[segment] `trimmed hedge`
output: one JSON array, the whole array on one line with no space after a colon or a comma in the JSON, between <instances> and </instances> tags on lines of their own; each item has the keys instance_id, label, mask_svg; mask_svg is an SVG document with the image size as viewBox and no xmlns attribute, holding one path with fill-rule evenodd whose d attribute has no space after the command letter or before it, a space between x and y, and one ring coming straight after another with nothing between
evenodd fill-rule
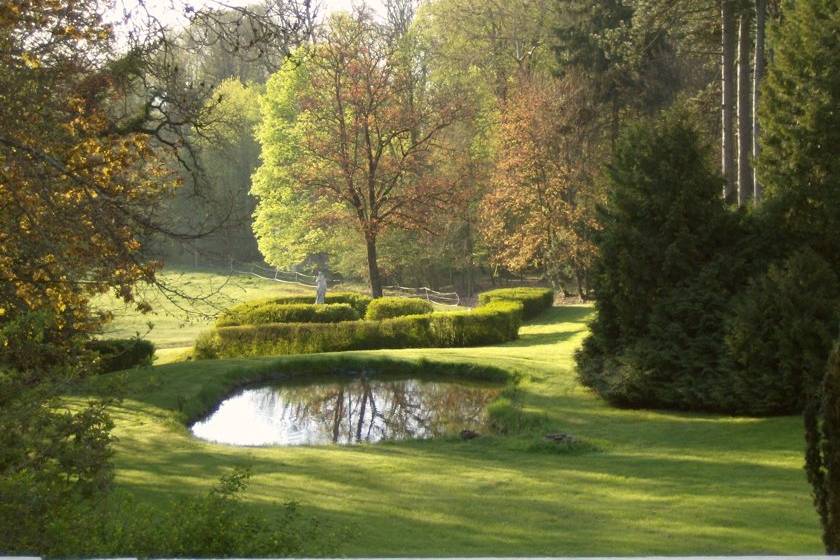
<instances>
[{"instance_id":1,"label":"trimmed hedge","mask_svg":"<svg viewBox=\"0 0 840 560\"><path fill-rule=\"evenodd\" d=\"M266 298L245 302L232 307L224 312L218 320L223 320L226 316L235 317L237 314L250 312L254 310L270 304L284 305L299 304L314 304L315 296L289 296ZM352 292L335 292L333 293L328 293L325 299L325 304L348 304L355 310L359 317L364 317L368 306L372 299L371 297L360 293Z\"/></svg>"},{"instance_id":2,"label":"trimmed hedge","mask_svg":"<svg viewBox=\"0 0 840 560\"><path fill-rule=\"evenodd\" d=\"M517 288L507 288L492 290L479 294L479 305L486 305L495 301L518 301L524 306L524 319L532 319L553 306L554 300L554 291L548 288L526 287L521 287Z\"/></svg>"},{"instance_id":3,"label":"trimmed hedge","mask_svg":"<svg viewBox=\"0 0 840 560\"><path fill-rule=\"evenodd\" d=\"M135 338L130 339L109 339L92 340L86 343L86 349L99 354L98 373L107 373L151 364L155 350L154 344L146 340Z\"/></svg>"},{"instance_id":4,"label":"trimmed hedge","mask_svg":"<svg viewBox=\"0 0 840 560\"><path fill-rule=\"evenodd\" d=\"M195 357L200 359L237 357L395 348L433 347L458 347L500 343L516 339L522 318L523 308L521 303L509 301L498 301L473 310L407 316L376 321L367 320L332 323L279 323L217 328L202 335L196 342Z\"/></svg>"},{"instance_id":5,"label":"trimmed hedge","mask_svg":"<svg viewBox=\"0 0 840 560\"><path fill-rule=\"evenodd\" d=\"M378 320L413 315L428 314L433 313L434 309L433 305L429 302L424 300L400 297L383 297L372 301L368 306L365 316L366 320Z\"/></svg>"},{"instance_id":6,"label":"trimmed hedge","mask_svg":"<svg viewBox=\"0 0 840 560\"><path fill-rule=\"evenodd\" d=\"M353 321L359 319L359 314L349 303L311 304L283 304L270 302L238 312L227 312L216 321L216 326L220 327L274 323L334 323L344 321Z\"/></svg>"}]
</instances>

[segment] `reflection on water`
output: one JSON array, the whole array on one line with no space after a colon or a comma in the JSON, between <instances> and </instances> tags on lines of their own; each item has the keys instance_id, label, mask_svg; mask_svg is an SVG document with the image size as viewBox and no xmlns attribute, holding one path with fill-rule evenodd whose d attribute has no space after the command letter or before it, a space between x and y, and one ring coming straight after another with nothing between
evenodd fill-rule
<instances>
[{"instance_id":1,"label":"reflection on water","mask_svg":"<svg viewBox=\"0 0 840 560\"><path fill-rule=\"evenodd\" d=\"M466 429L478 429L484 421L484 409L500 392L499 388L469 386L413 380L380 381L361 378L347 384L310 385L303 387L264 387L247 389L223 401L213 414L191 426L192 433L199 438L215 442L246 446L263 445L308 445L312 444L374 442L387 439L429 438Z\"/></svg>"}]
</instances>

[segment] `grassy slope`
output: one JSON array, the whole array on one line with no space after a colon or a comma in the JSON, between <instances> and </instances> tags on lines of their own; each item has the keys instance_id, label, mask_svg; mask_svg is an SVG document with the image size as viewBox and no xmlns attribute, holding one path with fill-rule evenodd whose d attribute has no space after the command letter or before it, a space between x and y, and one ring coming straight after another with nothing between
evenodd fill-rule
<instances>
[{"instance_id":1,"label":"grassy slope","mask_svg":"<svg viewBox=\"0 0 840 560\"><path fill-rule=\"evenodd\" d=\"M523 328L521 340L504 346L466 349L386 351L353 354L361 356L428 359L489 364L520 372L525 411L546 415L549 429L569 431L594 443L602 450L573 455L528 451L541 433L514 437L486 437L470 441L445 440L353 447L237 449L193 440L172 409L179 396L188 402L204 387L219 385L226 371L243 366L265 365L269 360L180 363L130 372L130 400L118 411L117 478L119 486L146 500L163 500L182 493L204 490L232 465L250 464L256 472L245 499L255 508L271 508L273 502L293 499L334 527L351 528L338 553L344 555L598 555L766 553L820 553L819 529L802 468L803 438L799 418L752 419L613 409L579 386L574 377L572 354L584 335L589 307L556 308Z\"/></svg>"},{"instance_id":2,"label":"grassy slope","mask_svg":"<svg viewBox=\"0 0 840 560\"><path fill-rule=\"evenodd\" d=\"M212 325L214 316L220 308L245 299L254 299L274 296L311 294L314 302L314 290L295 284L277 283L242 274L227 276L211 272L182 271L177 269L169 269L159 274L161 280L180 292L199 297L210 296L208 302L188 302L178 297L168 298L154 288L143 293L155 310L147 314L141 314L131 306L126 306L110 294L99 297L93 302L96 307L111 310L116 317L106 328L104 336L119 338L141 335L156 344L158 362L166 362L182 354L192 346L199 333ZM148 323L152 323L154 327L150 331Z\"/></svg>"}]
</instances>

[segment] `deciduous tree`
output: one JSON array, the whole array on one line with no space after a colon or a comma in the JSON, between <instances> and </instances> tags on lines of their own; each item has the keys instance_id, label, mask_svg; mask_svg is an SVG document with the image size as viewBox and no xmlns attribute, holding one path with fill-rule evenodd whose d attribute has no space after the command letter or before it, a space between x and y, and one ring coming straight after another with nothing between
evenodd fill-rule
<instances>
[{"instance_id":1,"label":"deciduous tree","mask_svg":"<svg viewBox=\"0 0 840 560\"><path fill-rule=\"evenodd\" d=\"M498 159L491 183L492 187L482 203L482 231L491 251L491 262L519 272L539 267L554 285L573 280L582 296L587 290L587 273L594 251L590 236L592 230L595 201L593 177L597 148L593 109L587 97L586 80L574 75L568 75L564 79L534 78L521 85L504 106L499 130L500 144Z\"/></svg>"},{"instance_id":2,"label":"deciduous tree","mask_svg":"<svg viewBox=\"0 0 840 560\"><path fill-rule=\"evenodd\" d=\"M432 172L445 131L465 113L467 98L443 84L415 80L403 67L412 57L399 51L387 32L362 10L351 15L332 16L319 42L269 81L260 136L263 147L263 166L258 173L253 191L259 200L256 229L262 247L271 243L275 232L299 240L330 223L353 223L365 243L371 292L376 298L383 293L378 263L377 242L381 233L389 228L415 228L424 222L423 217L447 198L448 184ZM270 213L285 213L275 204L277 195L309 210L295 217L296 227L268 218Z\"/></svg>"}]
</instances>

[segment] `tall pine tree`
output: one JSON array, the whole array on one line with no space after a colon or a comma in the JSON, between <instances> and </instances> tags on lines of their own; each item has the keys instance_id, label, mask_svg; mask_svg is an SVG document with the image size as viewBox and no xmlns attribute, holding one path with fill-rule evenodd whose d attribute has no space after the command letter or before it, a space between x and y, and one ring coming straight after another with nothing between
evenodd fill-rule
<instances>
[{"instance_id":1,"label":"tall pine tree","mask_svg":"<svg viewBox=\"0 0 840 560\"><path fill-rule=\"evenodd\" d=\"M785 6L781 24L775 32L774 52L762 94L759 110L762 124L761 151L758 166L759 180L764 186L770 211L775 212L786 230L797 243L810 245L832 264L836 270L840 270L840 74L837 70L837 62L840 58L840 0L796 0Z\"/></svg>"}]
</instances>

